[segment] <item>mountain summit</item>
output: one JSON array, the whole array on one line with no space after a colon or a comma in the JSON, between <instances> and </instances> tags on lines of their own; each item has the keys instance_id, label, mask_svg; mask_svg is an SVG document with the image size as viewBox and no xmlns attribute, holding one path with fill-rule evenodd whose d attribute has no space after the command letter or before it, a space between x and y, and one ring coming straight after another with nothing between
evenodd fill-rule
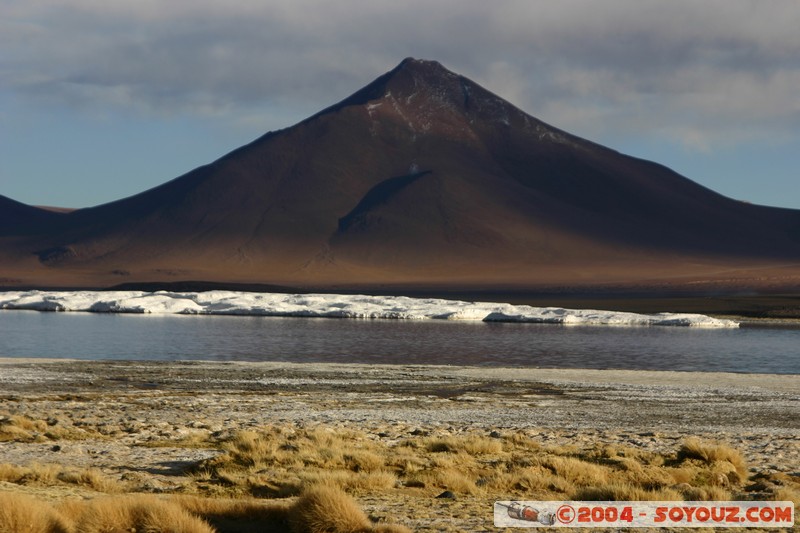
<instances>
[{"instance_id":1,"label":"mountain summit","mask_svg":"<svg viewBox=\"0 0 800 533\"><path fill-rule=\"evenodd\" d=\"M409 58L353 95L290 128L268 134L210 164L143 193L108 204L64 214L41 211L0 197L16 214L0 216L0 261L8 284L104 286L130 281L196 280L288 284L311 287L363 287L397 285L470 288L512 286L632 284L711 279L722 271L782 264L800 258L800 211L749 205L723 197L655 163L632 158L562 131L530 116L479 85L435 62Z\"/></svg>"}]
</instances>

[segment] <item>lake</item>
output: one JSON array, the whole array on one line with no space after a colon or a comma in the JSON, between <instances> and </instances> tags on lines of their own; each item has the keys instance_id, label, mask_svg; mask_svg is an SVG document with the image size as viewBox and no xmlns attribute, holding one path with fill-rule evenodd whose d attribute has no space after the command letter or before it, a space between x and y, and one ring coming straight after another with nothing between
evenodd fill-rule
<instances>
[{"instance_id":1,"label":"lake","mask_svg":"<svg viewBox=\"0 0 800 533\"><path fill-rule=\"evenodd\" d=\"M218 316L149 315L0 311L0 357L10 357L139 360L170 360L330 362L406 364L485 365L492 366L662 370L800 374L800 330L776 328L711 329L679 327L606 327L448 321L371 320Z\"/></svg>"}]
</instances>

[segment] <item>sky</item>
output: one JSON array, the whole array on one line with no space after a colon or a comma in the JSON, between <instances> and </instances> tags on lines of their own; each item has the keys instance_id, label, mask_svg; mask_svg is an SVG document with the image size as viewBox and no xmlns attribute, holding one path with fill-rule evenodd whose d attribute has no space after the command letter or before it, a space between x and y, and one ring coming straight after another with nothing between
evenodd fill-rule
<instances>
[{"instance_id":1,"label":"sky","mask_svg":"<svg viewBox=\"0 0 800 533\"><path fill-rule=\"evenodd\" d=\"M800 2L792 0L403 0L275 1L271 0L0 0L0 194L33 205L88 207L142 192L212 161L269 131L287 127L348 96L408 57L437 60L551 125L633 156L656 161L728 197L760 204L800 209Z\"/></svg>"}]
</instances>

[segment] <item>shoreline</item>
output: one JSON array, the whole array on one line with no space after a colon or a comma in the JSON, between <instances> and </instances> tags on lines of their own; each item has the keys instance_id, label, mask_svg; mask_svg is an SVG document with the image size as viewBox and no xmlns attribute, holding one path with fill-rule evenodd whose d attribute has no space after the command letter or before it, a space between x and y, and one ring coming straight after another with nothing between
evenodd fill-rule
<instances>
[{"instance_id":1,"label":"shoreline","mask_svg":"<svg viewBox=\"0 0 800 533\"><path fill-rule=\"evenodd\" d=\"M248 370L273 370L284 371L293 369L298 373L319 374L335 372L358 374L364 369L371 369L371 374L381 369L390 375L416 369L421 375L427 373L496 380L588 383L625 383L633 385L661 385L680 384L693 387L695 379L685 380L686 377L699 376L712 380L718 385L737 387L761 387L775 391L786 391L799 390L800 374L677 371L668 370L610 369L531 367L513 367L470 365L400 364L307 362L187 360L176 360L172 361L139 359L121 360L96 360L69 358L8 357L0 356L0 366L55 365L107 365L116 366L139 365L143 367L175 366L226 367L241 367L244 382ZM7 379L0 375L0 383Z\"/></svg>"},{"instance_id":2,"label":"shoreline","mask_svg":"<svg viewBox=\"0 0 800 533\"><path fill-rule=\"evenodd\" d=\"M17 366L54 364L141 365L151 366L156 365L206 365L210 367L217 365L228 367L232 365L261 367L268 370L272 367L281 369L296 367L300 373L304 369L311 373L327 367L330 371L356 372L360 369L385 369L390 372L397 369L416 369L434 371L438 369L456 375L483 378L493 377L497 380L588 383L615 383L667 385L671 384L684 385L703 379L735 387L755 387L764 386L768 390L794 391L800 384L796 379L800 378L800 373L779 373L757 372L679 370L614 368L587 368L536 366L507 366L488 364L468 364L370 363L358 362L348 363L321 361L301 361L194 359L156 359L114 358L105 359L61 357L0 356L0 368ZM0 375L0 384L5 379Z\"/></svg>"},{"instance_id":3,"label":"shoreline","mask_svg":"<svg viewBox=\"0 0 800 533\"><path fill-rule=\"evenodd\" d=\"M26 359L0 358L0 385L4 398L32 398L75 393L112 397L116 395L143 393L158 395L233 396L237 394L281 396L286 407L295 403L312 406L322 419L331 414L344 419L353 418L356 406L363 420L407 419L421 423L457 423L470 425L503 426L510 410L523 409L530 414L531 422L517 421L511 425L552 427L689 431L751 431L756 428L775 433L800 432L800 375L624 370L615 370L325 363L164 361L91 361L68 359ZM301 416L288 409L281 409L284 416ZM635 410L628 409L630 400L638 402ZM373 400L382 405L368 407ZM425 411L414 411L423 404Z\"/></svg>"}]
</instances>

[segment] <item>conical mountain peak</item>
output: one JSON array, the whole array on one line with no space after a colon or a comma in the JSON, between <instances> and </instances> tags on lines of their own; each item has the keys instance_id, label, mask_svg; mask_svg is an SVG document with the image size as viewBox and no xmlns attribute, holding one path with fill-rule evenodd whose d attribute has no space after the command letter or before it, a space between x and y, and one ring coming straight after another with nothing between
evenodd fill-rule
<instances>
[{"instance_id":1,"label":"conical mountain peak","mask_svg":"<svg viewBox=\"0 0 800 533\"><path fill-rule=\"evenodd\" d=\"M411 57L407 57L391 72L398 73L409 73L416 76L425 77L429 79L458 77L458 75L444 67L440 62L433 60L418 59Z\"/></svg>"},{"instance_id":2,"label":"conical mountain peak","mask_svg":"<svg viewBox=\"0 0 800 533\"><path fill-rule=\"evenodd\" d=\"M411 97L423 90L434 90L440 98L446 93L452 91L459 92L459 80L467 80L450 71L437 61L417 59L409 57L405 59L393 69L387 72L339 103L324 110L318 115L355 105L365 105L369 103L392 95L396 98L406 98Z\"/></svg>"},{"instance_id":3,"label":"conical mountain peak","mask_svg":"<svg viewBox=\"0 0 800 533\"><path fill-rule=\"evenodd\" d=\"M462 85L469 80L447 69L440 63L435 61L406 58L391 72L386 86L394 92L407 96L417 93L424 90L432 91L433 95L441 98L445 96L453 96L460 101L462 94Z\"/></svg>"},{"instance_id":4,"label":"conical mountain peak","mask_svg":"<svg viewBox=\"0 0 800 533\"><path fill-rule=\"evenodd\" d=\"M659 165L635 159L568 134L538 120L478 84L433 61L408 58L349 97L294 126L268 134L214 162L136 196L61 216L0 199L0 271L24 285L112 285L125 281L164 280L171 276L206 281L275 283L296 286L328 286L513 287L580 284L603 286L626 279L637 287L658 278L654 266L669 280L705 279L756 258L783 264L800 258L800 212L751 206L724 198Z\"/></svg>"},{"instance_id":5,"label":"conical mountain peak","mask_svg":"<svg viewBox=\"0 0 800 533\"><path fill-rule=\"evenodd\" d=\"M391 119L406 125L412 135L434 133L454 136L463 139L476 137L475 127L507 127L513 124L555 132L556 130L527 115L510 103L467 78L449 70L437 61L413 58L409 57L400 62L397 66L341 102L321 112L317 116L355 106L366 110L373 120Z\"/></svg>"}]
</instances>

